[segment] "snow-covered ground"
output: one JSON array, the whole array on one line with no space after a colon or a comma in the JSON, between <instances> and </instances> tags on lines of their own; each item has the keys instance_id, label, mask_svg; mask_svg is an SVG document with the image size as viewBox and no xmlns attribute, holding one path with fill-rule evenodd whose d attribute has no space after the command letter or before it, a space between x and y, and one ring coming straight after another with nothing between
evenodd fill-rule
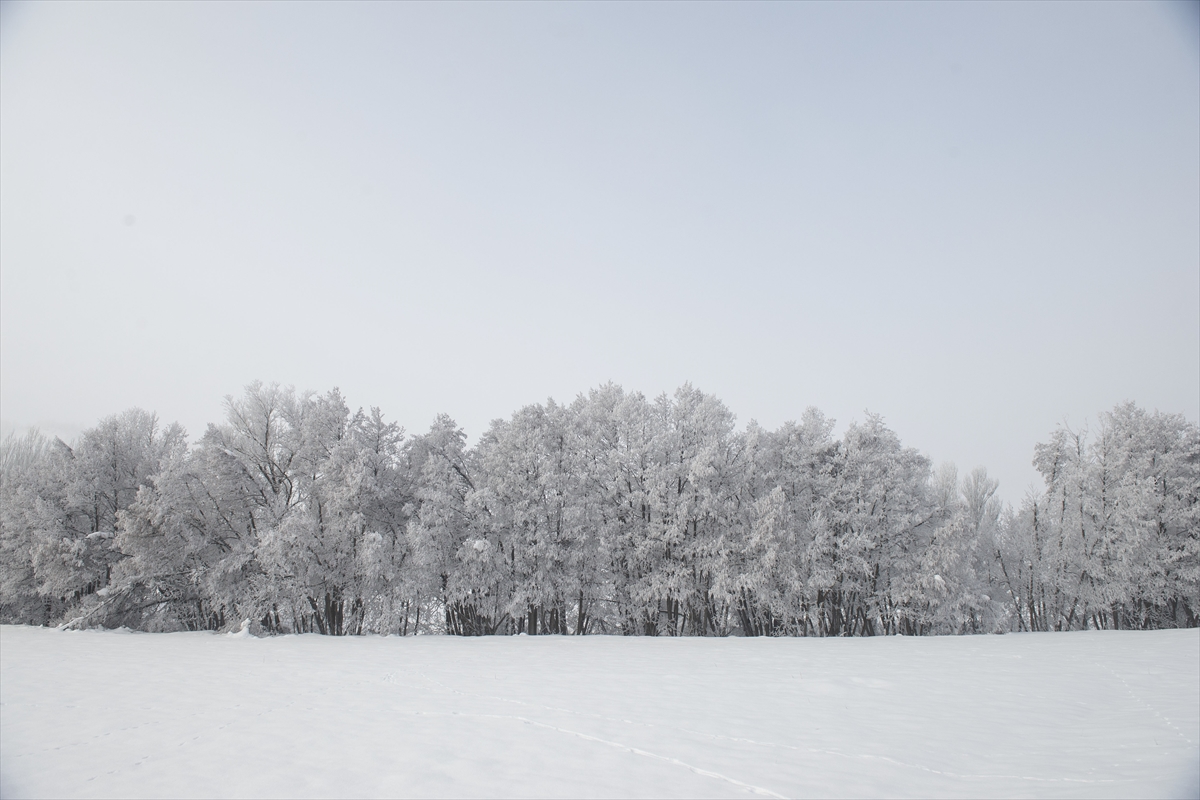
<instances>
[{"instance_id":1,"label":"snow-covered ground","mask_svg":"<svg viewBox=\"0 0 1200 800\"><path fill-rule=\"evenodd\" d=\"M211 634L145 634L4 627L0 631L0 790L5 797L538 797L716 797L758 795L770 797L1150 797L1195 795L1200 779L1200 631L1106 632L931 638L819 639L675 639L588 637L405 638L292 636L265 639Z\"/></svg>"}]
</instances>

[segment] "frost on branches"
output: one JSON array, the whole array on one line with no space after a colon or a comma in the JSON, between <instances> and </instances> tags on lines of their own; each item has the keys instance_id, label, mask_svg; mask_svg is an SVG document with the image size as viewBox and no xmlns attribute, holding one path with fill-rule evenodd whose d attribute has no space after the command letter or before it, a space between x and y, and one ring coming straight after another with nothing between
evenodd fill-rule
<instances>
[{"instance_id":1,"label":"frost on branches","mask_svg":"<svg viewBox=\"0 0 1200 800\"><path fill-rule=\"evenodd\" d=\"M33 433L4 442L0 499L0 622L170 630L229 630L250 619L255 632L378 633L836 636L1198 626L1200 610L1200 430L1179 415L1151 414L1128 403L1103 416L1095 433L1060 428L1033 450L1046 487L1014 509L999 504L995 481L981 468L961 479L952 465L936 470L873 414L834 439L832 422L815 409L771 432L752 422L741 431L722 402L688 385L653 400L608 383L564 406L548 400L496 421L473 448L452 419L441 415L426 434L410 437L376 408L352 413L337 390L319 396L255 383L239 399L227 398L227 417L190 446L184 431L138 409L106 419L71 446Z\"/></svg>"}]
</instances>

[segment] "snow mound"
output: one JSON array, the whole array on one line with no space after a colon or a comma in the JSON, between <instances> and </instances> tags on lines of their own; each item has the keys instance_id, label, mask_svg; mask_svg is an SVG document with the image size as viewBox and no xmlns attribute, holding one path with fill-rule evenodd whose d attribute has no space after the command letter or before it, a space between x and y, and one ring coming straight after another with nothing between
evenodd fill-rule
<instances>
[{"instance_id":1,"label":"snow mound","mask_svg":"<svg viewBox=\"0 0 1200 800\"><path fill-rule=\"evenodd\" d=\"M252 623L250 619L244 619L237 631L232 631L226 635L233 638L252 638L253 636L251 629Z\"/></svg>"}]
</instances>

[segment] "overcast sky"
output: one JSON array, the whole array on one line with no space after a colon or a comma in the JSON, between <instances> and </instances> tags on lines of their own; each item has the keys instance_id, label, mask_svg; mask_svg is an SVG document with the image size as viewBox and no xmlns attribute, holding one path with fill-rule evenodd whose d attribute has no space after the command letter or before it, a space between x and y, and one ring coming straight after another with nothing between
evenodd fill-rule
<instances>
[{"instance_id":1,"label":"overcast sky","mask_svg":"<svg viewBox=\"0 0 1200 800\"><path fill-rule=\"evenodd\" d=\"M985 464L1013 503L1036 481L1031 449L1063 420L1078 426L1125 399L1196 421L1200 410L1200 35L1188 7L1146 3L726 4L46 4L4 6L0 27L0 399L5 427L35 425L72 432L134 405L183 423L194 436L222 417L222 399L256 378L321 391L340 386L352 407L375 405L415 433L446 411L475 439L492 419L551 396L562 401L610 380L652 396L688 381L722 399L740 419L775 427L813 404L844 426L875 411L910 445L964 470Z\"/></svg>"}]
</instances>

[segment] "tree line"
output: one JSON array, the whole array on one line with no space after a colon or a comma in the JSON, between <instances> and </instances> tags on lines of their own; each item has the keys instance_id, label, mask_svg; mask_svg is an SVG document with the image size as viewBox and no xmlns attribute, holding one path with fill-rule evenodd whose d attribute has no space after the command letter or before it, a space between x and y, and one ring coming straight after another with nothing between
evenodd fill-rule
<instances>
[{"instance_id":1,"label":"tree line","mask_svg":"<svg viewBox=\"0 0 1200 800\"><path fill-rule=\"evenodd\" d=\"M265 633L744 635L917 635L1117 628L1196 627L1200 622L1200 429L1180 415L1149 413L1130 402L1102 415L1094 433L1061 426L1033 454L1046 486L1014 507L1000 504L996 483L982 467L961 478L951 464L936 469L873 414L833 437L834 423L814 408L772 432L752 422L741 431L721 401L688 385L653 400L608 383L567 404L532 404L493 424L472 448L453 419L440 415L426 434L411 436L377 409L351 411L337 389L319 396L255 382L193 446L179 425L161 426L154 414L135 409L103 420L70 445L33 432L4 441L0 490L0 621L22 624L127 627L150 631L228 629L246 620Z\"/></svg>"}]
</instances>

